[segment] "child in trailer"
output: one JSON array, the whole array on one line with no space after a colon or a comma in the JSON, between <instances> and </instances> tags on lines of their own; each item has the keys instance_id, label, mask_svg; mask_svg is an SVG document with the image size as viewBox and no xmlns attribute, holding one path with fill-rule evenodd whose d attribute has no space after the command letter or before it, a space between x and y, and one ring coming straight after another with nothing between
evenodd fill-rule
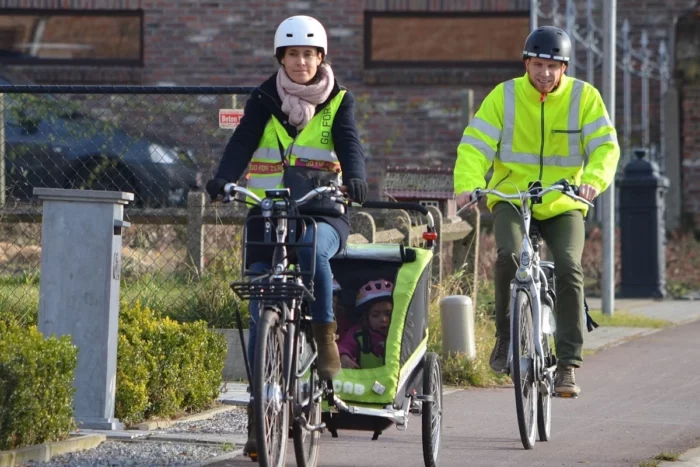
<instances>
[{"instance_id":1,"label":"child in trailer","mask_svg":"<svg viewBox=\"0 0 700 467\"><path fill-rule=\"evenodd\" d=\"M357 294L356 305L356 310L362 317L359 323L349 329L338 345L342 367L355 369L364 368L374 368L383 366L385 357L385 346L393 309L393 303L392 296L394 284L383 279L370 281L361 287Z\"/></svg>"}]
</instances>

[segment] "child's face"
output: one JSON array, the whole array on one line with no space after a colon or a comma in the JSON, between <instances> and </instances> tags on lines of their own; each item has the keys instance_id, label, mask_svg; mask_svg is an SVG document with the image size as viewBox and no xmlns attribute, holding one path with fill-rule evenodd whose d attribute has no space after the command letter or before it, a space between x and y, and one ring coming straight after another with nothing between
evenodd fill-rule
<instances>
[{"instance_id":1,"label":"child's face","mask_svg":"<svg viewBox=\"0 0 700 467\"><path fill-rule=\"evenodd\" d=\"M393 305L390 301L382 301L372 305L369 310L369 325L370 329L383 334L387 334L392 315Z\"/></svg>"}]
</instances>

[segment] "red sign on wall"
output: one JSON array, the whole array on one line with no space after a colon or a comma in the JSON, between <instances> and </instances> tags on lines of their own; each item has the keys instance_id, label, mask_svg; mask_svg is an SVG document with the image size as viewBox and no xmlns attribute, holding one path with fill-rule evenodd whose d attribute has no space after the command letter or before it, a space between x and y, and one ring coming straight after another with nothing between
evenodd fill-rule
<instances>
[{"instance_id":1,"label":"red sign on wall","mask_svg":"<svg viewBox=\"0 0 700 467\"><path fill-rule=\"evenodd\" d=\"M223 129L235 129L238 125L244 113L243 109L219 109L219 127Z\"/></svg>"}]
</instances>

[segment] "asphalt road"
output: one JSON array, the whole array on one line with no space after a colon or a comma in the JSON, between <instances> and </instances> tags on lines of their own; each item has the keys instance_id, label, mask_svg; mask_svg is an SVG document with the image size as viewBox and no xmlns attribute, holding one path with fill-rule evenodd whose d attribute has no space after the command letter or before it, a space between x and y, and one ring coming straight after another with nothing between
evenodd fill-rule
<instances>
[{"instance_id":1,"label":"asphalt road","mask_svg":"<svg viewBox=\"0 0 700 467\"><path fill-rule=\"evenodd\" d=\"M700 444L700 320L680 327L668 329L607 349L587 358L576 377L583 394L576 400L554 399L553 408L552 439L547 443L538 442L534 450L524 451L518 433L513 390L509 388L463 390L445 396L440 457L439 465L444 467L485 466L637 466L642 461L663 452L687 450ZM376 441L371 441L371 433L343 431L336 440L326 433L322 437L320 465L325 467L358 466L391 466L406 467L423 466L420 417L412 417L406 432L390 428ZM246 457L214 464L218 466L249 466L254 464ZM291 442L287 465L295 465Z\"/></svg>"}]
</instances>

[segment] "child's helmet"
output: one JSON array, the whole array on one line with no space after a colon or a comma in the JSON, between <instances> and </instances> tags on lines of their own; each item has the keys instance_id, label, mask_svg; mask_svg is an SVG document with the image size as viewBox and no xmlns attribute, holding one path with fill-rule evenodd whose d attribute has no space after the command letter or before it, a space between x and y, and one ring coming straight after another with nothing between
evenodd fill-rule
<instances>
[{"instance_id":1,"label":"child's helmet","mask_svg":"<svg viewBox=\"0 0 700 467\"><path fill-rule=\"evenodd\" d=\"M359 307L378 300L381 299L391 298L393 293L394 285L393 283L382 279L370 281L363 285L358 291L356 298L356 306Z\"/></svg>"}]
</instances>

